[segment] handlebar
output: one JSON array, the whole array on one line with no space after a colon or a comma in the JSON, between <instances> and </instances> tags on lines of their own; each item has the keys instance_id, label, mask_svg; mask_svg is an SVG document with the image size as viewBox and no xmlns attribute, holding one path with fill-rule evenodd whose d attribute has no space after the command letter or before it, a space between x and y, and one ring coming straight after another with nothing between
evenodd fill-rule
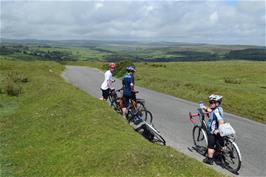
<instances>
[{"instance_id":1,"label":"handlebar","mask_svg":"<svg viewBox=\"0 0 266 177\"><path fill-rule=\"evenodd\" d=\"M193 117L196 117L200 115L199 113L195 114L192 114L190 111L189 113L190 120L193 124L194 123L196 122L195 118L194 120Z\"/></svg>"},{"instance_id":2,"label":"handlebar","mask_svg":"<svg viewBox=\"0 0 266 177\"><path fill-rule=\"evenodd\" d=\"M198 113L193 113L189 112L189 116L190 120L193 124L198 121L194 119L192 118L194 117L198 117L202 115L201 119L202 117L202 121L205 117L209 118L209 112L204 111L203 109L199 108L198 111Z\"/></svg>"}]
</instances>

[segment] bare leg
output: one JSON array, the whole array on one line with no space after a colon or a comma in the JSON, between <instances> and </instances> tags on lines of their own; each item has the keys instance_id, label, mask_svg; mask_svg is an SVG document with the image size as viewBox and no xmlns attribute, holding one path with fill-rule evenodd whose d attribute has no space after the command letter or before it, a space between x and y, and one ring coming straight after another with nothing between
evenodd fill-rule
<instances>
[{"instance_id":1,"label":"bare leg","mask_svg":"<svg viewBox=\"0 0 266 177\"><path fill-rule=\"evenodd\" d=\"M208 156L209 158L213 158L213 155L215 151L216 150L208 148Z\"/></svg>"},{"instance_id":2,"label":"bare leg","mask_svg":"<svg viewBox=\"0 0 266 177\"><path fill-rule=\"evenodd\" d=\"M128 112L127 108L122 108L123 116L125 119Z\"/></svg>"}]
</instances>

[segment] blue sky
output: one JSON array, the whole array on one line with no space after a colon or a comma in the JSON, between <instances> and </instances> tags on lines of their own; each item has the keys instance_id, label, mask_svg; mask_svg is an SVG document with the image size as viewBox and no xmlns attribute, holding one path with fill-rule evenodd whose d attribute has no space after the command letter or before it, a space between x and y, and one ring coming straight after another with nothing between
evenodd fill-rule
<instances>
[{"instance_id":1,"label":"blue sky","mask_svg":"<svg viewBox=\"0 0 266 177\"><path fill-rule=\"evenodd\" d=\"M265 0L208 0L158 1L111 1L107 0L85 1L43 1L32 0L30 1L5 1L1 0L1 38L24 39L39 39L60 40L64 39L123 40L158 41L167 41L222 44L232 44L265 45L265 25L266 21L265 8Z\"/></svg>"},{"instance_id":2,"label":"blue sky","mask_svg":"<svg viewBox=\"0 0 266 177\"><path fill-rule=\"evenodd\" d=\"M226 4L233 6L235 6L237 2L237 0L224 0Z\"/></svg>"}]
</instances>

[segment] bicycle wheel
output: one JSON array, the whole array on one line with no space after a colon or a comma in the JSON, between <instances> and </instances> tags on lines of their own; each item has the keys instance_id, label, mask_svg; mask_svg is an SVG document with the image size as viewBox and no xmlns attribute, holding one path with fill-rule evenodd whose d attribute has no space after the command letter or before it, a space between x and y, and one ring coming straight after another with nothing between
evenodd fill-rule
<instances>
[{"instance_id":1,"label":"bicycle wheel","mask_svg":"<svg viewBox=\"0 0 266 177\"><path fill-rule=\"evenodd\" d=\"M199 126L194 126L192 134L193 136L193 140L195 147L196 151L200 153L202 155L206 155L207 151L208 142L207 137L207 133Z\"/></svg>"},{"instance_id":2,"label":"bicycle wheel","mask_svg":"<svg viewBox=\"0 0 266 177\"><path fill-rule=\"evenodd\" d=\"M116 112L121 113L122 113L122 111L120 107L120 98L117 98L111 102L111 106Z\"/></svg>"},{"instance_id":3,"label":"bicycle wheel","mask_svg":"<svg viewBox=\"0 0 266 177\"><path fill-rule=\"evenodd\" d=\"M145 110L145 115L146 113L145 119L144 119L147 123L152 124L153 118L153 116L151 112L147 110Z\"/></svg>"},{"instance_id":4,"label":"bicycle wheel","mask_svg":"<svg viewBox=\"0 0 266 177\"><path fill-rule=\"evenodd\" d=\"M138 100L137 101L137 105L136 109L141 110L146 110L146 108L143 102L142 102Z\"/></svg>"},{"instance_id":5,"label":"bicycle wheel","mask_svg":"<svg viewBox=\"0 0 266 177\"><path fill-rule=\"evenodd\" d=\"M147 124L145 124L147 131L149 131L152 136L151 137L150 141L154 142L152 143L157 143L162 145L166 145L166 143L165 139L161 136L159 132L155 127L150 124L149 125L146 121L145 123Z\"/></svg>"},{"instance_id":6,"label":"bicycle wheel","mask_svg":"<svg viewBox=\"0 0 266 177\"><path fill-rule=\"evenodd\" d=\"M226 169L233 173L237 173L239 170L241 166L241 156L240 151L236 143L229 140L228 139L225 143L225 147L223 149L225 150L222 150L223 154L223 164Z\"/></svg>"},{"instance_id":7,"label":"bicycle wheel","mask_svg":"<svg viewBox=\"0 0 266 177\"><path fill-rule=\"evenodd\" d=\"M150 111L144 110L138 110L138 112L136 114L137 117L145 121L150 124L152 123L153 119L152 113Z\"/></svg>"}]
</instances>

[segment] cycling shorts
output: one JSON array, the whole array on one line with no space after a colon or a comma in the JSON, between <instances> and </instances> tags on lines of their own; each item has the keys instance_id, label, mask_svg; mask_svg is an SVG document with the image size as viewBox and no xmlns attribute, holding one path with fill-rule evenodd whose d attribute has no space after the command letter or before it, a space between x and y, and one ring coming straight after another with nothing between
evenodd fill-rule
<instances>
[{"instance_id":1,"label":"cycling shorts","mask_svg":"<svg viewBox=\"0 0 266 177\"><path fill-rule=\"evenodd\" d=\"M223 145L224 144L223 139L218 133L218 135L212 134L208 134L208 148L213 149L215 149L215 147L217 143L218 141L219 143L219 144Z\"/></svg>"},{"instance_id":2,"label":"cycling shorts","mask_svg":"<svg viewBox=\"0 0 266 177\"><path fill-rule=\"evenodd\" d=\"M110 89L109 88L105 90L101 89L102 91L102 95L105 100L107 100L110 92Z\"/></svg>"},{"instance_id":3,"label":"cycling shorts","mask_svg":"<svg viewBox=\"0 0 266 177\"><path fill-rule=\"evenodd\" d=\"M136 97L134 93L133 95L129 96L125 95L123 95L123 107L128 108L129 106L130 99L136 101Z\"/></svg>"}]
</instances>

